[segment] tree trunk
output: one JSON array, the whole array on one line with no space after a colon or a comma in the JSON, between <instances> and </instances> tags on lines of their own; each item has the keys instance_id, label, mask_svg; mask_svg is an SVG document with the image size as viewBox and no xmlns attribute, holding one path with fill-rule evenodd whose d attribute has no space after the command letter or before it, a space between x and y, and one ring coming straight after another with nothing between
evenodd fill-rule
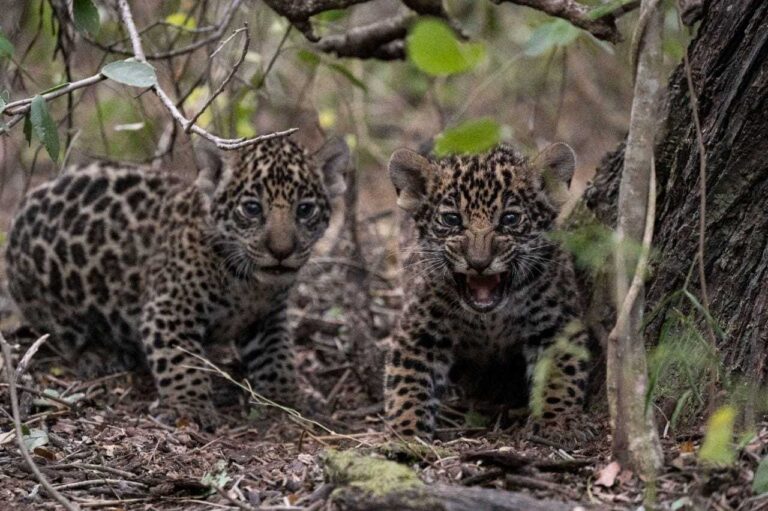
<instances>
[{"instance_id":1,"label":"tree trunk","mask_svg":"<svg viewBox=\"0 0 768 511\"><path fill-rule=\"evenodd\" d=\"M703 20L696 37L688 49L694 90L698 98L703 142L706 149L706 197L704 261L711 315L722 330L716 341L727 370L734 370L758 381L765 381L768 344L768 215L765 210L768 187L768 4L765 0L711 0L703 4ZM685 67L681 64L672 75L668 87L662 128L658 131L655 152L659 191L654 246L656 252L647 289L647 310L654 310L668 295L685 287L701 299L701 285L696 267L698 250L700 207L699 152ZM601 164L593 186L586 192L586 202L601 220L613 226L616 221L615 208L624 150L623 144ZM659 340L662 319L656 319L648 328L649 340Z\"/></svg>"}]
</instances>

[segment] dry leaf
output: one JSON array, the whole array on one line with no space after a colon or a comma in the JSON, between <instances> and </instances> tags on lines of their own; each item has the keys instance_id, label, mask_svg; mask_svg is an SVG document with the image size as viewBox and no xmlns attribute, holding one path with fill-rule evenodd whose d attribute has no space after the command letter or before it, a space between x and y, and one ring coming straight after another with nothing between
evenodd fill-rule
<instances>
[{"instance_id":1,"label":"dry leaf","mask_svg":"<svg viewBox=\"0 0 768 511\"><path fill-rule=\"evenodd\" d=\"M55 453L43 447L36 447L33 449L33 453L46 459L50 461L56 461L57 457Z\"/></svg>"},{"instance_id":2,"label":"dry leaf","mask_svg":"<svg viewBox=\"0 0 768 511\"><path fill-rule=\"evenodd\" d=\"M693 453L696 450L692 441L688 440L681 443L680 442L679 449L680 453L683 454Z\"/></svg>"},{"instance_id":3,"label":"dry leaf","mask_svg":"<svg viewBox=\"0 0 768 511\"><path fill-rule=\"evenodd\" d=\"M614 461L603 467L599 472L598 477L595 483L596 486L602 486L606 488L609 488L613 486L617 477L621 470L621 467L619 463Z\"/></svg>"},{"instance_id":4,"label":"dry leaf","mask_svg":"<svg viewBox=\"0 0 768 511\"><path fill-rule=\"evenodd\" d=\"M15 432L16 431L12 430L4 433L0 433L0 445L5 445L3 444L9 443L15 440Z\"/></svg>"}]
</instances>

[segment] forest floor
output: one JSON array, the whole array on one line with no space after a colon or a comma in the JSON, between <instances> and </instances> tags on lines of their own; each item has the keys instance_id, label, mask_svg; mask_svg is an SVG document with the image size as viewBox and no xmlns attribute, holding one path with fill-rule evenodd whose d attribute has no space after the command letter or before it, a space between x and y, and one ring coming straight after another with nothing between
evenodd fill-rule
<instances>
[{"instance_id":1,"label":"forest floor","mask_svg":"<svg viewBox=\"0 0 768 511\"><path fill-rule=\"evenodd\" d=\"M768 423L760 424L758 436L740 450L737 464L720 470L698 466L695 455L702 437L698 427L688 434L664 434L665 465L654 485L646 485L634 474L611 462L606 413L592 411L589 420L598 437L573 449L521 433L525 410L483 416L455 401L441 407L438 439L432 444L402 442L387 435L381 422L381 405L370 399L364 389L365 379L349 352L354 333L347 323L360 299L355 291L338 283L355 281L347 274L357 263L327 256L311 264L299 289L291 314L297 333L297 356L303 376L329 403L315 424L275 409L251 403L233 386L222 379L217 386L223 425L212 433L201 431L193 424L166 425L152 418L153 387L147 375L123 373L85 381L72 374L59 358L42 348L20 381L20 401L26 441L40 470L65 497L85 509L189 510L194 509L296 510L345 509L340 491L390 485L386 471L394 465L384 462L383 475L376 468L372 487L338 467L338 452L351 452L370 460L394 460L406 469L394 479L414 477L416 483L502 489L546 500L541 509L555 509L556 501L566 503L565 509L638 509L648 497L662 510L706 509L729 510L768 509L768 496L752 497L751 483L758 463L768 448ZM9 413L0 415L0 500L20 510L58 507L46 493L19 454ZM401 293L383 251L369 281L374 337L384 344L397 314ZM236 365L225 349L213 361L236 374ZM2 383L0 394L3 410L9 410L8 386ZM5 329L15 321L2 298ZM15 343L20 358L29 343ZM500 509L530 509L524 505Z\"/></svg>"}]
</instances>

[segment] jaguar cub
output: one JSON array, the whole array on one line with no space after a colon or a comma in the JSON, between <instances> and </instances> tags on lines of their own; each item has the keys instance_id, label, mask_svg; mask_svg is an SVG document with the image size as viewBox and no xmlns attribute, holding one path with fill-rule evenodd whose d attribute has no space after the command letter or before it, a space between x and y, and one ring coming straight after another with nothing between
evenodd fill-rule
<instances>
[{"instance_id":1,"label":"jaguar cub","mask_svg":"<svg viewBox=\"0 0 768 511\"><path fill-rule=\"evenodd\" d=\"M550 235L576 162L573 152L566 144L553 144L531 161L509 146L503 144L482 155L452 157L434 162L406 149L395 151L389 163L389 173L398 195L398 205L412 217L414 229L405 261L405 301L385 367L385 415L388 426L401 435L433 436L436 410L441 390L451 381L474 399L519 404L531 403L531 427L541 434L560 437L583 411L588 336L580 321L581 312L571 260Z\"/></svg>"},{"instance_id":2,"label":"jaguar cub","mask_svg":"<svg viewBox=\"0 0 768 511\"><path fill-rule=\"evenodd\" d=\"M12 225L6 256L10 291L25 319L36 331L50 333L54 344L70 362L89 374L145 366L151 370L167 420L185 415L209 426L212 421L211 380L191 353L201 355L208 344L235 341L254 390L285 404L300 403L286 321L286 300L300 269L330 221L329 198L342 192L349 150L340 142L328 144L315 156L285 137L260 142L237 152L220 155L214 150L202 150L204 166L194 183L186 183L175 176L138 166L97 163L69 170L35 190L26 198Z\"/></svg>"}]
</instances>

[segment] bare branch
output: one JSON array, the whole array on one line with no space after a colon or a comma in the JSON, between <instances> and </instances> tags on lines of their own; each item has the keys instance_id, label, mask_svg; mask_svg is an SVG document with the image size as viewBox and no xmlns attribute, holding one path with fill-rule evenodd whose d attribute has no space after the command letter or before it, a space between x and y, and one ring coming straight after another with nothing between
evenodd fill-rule
<instances>
[{"instance_id":1,"label":"bare branch","mask_svg":"<svg viewBox=\"0 0 768 511\"><path fill-rule=\"evenodd\" d=\"M234 150L261 142L261 141L285 136L297 131L297 128L272 133L252 138L225 139L214 135L194 124L184 116L162 87L157 84L150 88L176 121L181 125L185 132L193 132L212 142L219 148L223 150ZM117 0L121 18L128 32L136 60L146 62L145 54L143 50L141 40L137 29L127 0Z\"/></svg>"},{"instance_id":2,"label":"bare branch","mask_svg":"<svg viewBox=\"0 0 768 511\"><path fill-rule=\"evenodd\" d=\"M244 61L250 46L250 37L247 22L244 27L235 31L231 37L235 36L239 33L244 32L245 38L241 54L238 60L227 75L224 80L194 116L190 119L189 124L185 130L188 134L191 128L203 113L222 92L237 72ZM223 42L221 46L211 55L212 59L229 39Z\"/></svg>"},{"instance_id":3,"label":"bare branch","mask_svg":"<svg viewBox=\"0 0 768 511\"><path fill-rule=\"evenodd\" d=\"M337 9L343 9L358 4L366 3L371 0L265 0L265 3L271 7L275 12L289 20L296 28L302 32L309 41L315 42L319 41L319 37L313 31L309 18L317 14L327 11Z\"/></svg>"},{"instance_id":4,"label":"bare branch","mask_svg":"<svg viewBox=\"0 0 768 511\"><path fill-rule=\"evenodd\" d=\"M403 14L367 25L354 28L343 34L323 37L316 45L322 51L334 54L339 57L376 58L384 60L404 59L404 47L403 40L407 34L408 25L416 17L412 14Z\"/></svg>"},{"instance_id":5,"label":"bare branch","mask_svg":"<svg viewBox=\"0 0 768 511\"><path fill-rule=\"evenodd\" d=\"M27 99L18 100L7 104L0 113L13 116L11 120L6 123L6 129L0 129L0 134L10 130L13 126L23 119L24 115L29 111L33 98L25 98ZM52 99L69 94L75 90L87 87L107 78L100 73L90 77L70 83L65 86L41 95L46 101Z\"/></svg>"},{"instance_id":6,"label":"bare branch","mask_svg":"<svg viewBox=\"0 0 768 511\"><path fill-rule=\"evenodd\" d=\"M566 20L578 27L588 31L596 38L614 43L620 42L622 37L616 26L615 17L612 13L596 19L590 19L589 15L590 7L572 0L490 0L494 3L499 4L506 2L529 7Z\"/></svg>"},{"instance_id":7,"label":"bare branch","mask_svg":"<svg viewBox=\"0 0 768 511\"><path fill-rule=\"evenodd\" d=\"M243 0L233 0L222 15L221 20L218 24L208 27L204 27L197 29L185 29L188 31L198 33L211 32L209 36L194 42L186 46L163 52L145 55L146 60L163 60L173 58L193 52L211 43L220 39L231 22L235 13ZM100 43L86 34L84 37L89 43L109 53L127 56L134 56L133 51L115 47L123 41L121 41L108 45ZM164 25L164 22L155 22L137 33L141 35L153 28L159 25Z\"/></svg>"}]
</instances>

